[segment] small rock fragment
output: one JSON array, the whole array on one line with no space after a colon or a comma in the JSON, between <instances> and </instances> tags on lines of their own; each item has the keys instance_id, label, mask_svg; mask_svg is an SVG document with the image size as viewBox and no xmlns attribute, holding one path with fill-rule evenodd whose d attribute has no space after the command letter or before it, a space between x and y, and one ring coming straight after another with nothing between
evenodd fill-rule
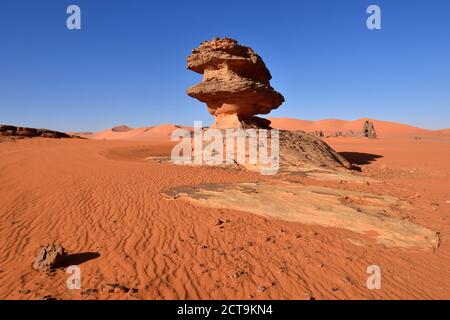
<instances>
[{"instance_id":1,"label":"small rock fragment","mask_svg":"<svg viewBox=\"0 0 450 320\"><path fill-rule=\"evenodd\" d=\"M23 289L18 291L20 292L18 293L23 294L29 294L31 291L27 289Z\"/></svg>"},{"instance_id":2,"label":"small rock fragment","mask_svg":"<svg viewBox=\"0 0 450 320\"><path fill-rule=\"evenodd\" d=\"M257 288L258 292L263 292L267 291L267 288L264 286L260 286Z\"/></svg>"},{"instance_id":3,"label":"small rock fragment","mask_svg":"<svg viewBox=\"0 0 450 320\"><path fill-rule=\"evenodd\" d=\"M103 292L112 293L126 293L130 291L130 289L124 286L117 283L113 283L115 284L103 284L102 289Z\"/></svg>"},{"instance_id":4,"label":"small rock fragment","mask_svg":"<svg viewBox=\"0 0 450 320\"><path fill-rule=\"evenodd\" d=\"M87 289L80 292L82 293L79 294L84 295L90 295L98 292L98 290L97 289L89 288L91 289Z\"/></svg>"},{"instance_id":5,"label":"small rock fragment","mask_svg":"<svg viewBox=\"0 0 450 320\"><path fill-rule=\"evenodd\" d=\"M57 267L61 264L62 260L66 254L65 249L59 244L52 243L46 246L41 247L38 252L37 256L33 265L33 268L38 271L44 272L48 272Z\"/></svg>"}]
</instances>

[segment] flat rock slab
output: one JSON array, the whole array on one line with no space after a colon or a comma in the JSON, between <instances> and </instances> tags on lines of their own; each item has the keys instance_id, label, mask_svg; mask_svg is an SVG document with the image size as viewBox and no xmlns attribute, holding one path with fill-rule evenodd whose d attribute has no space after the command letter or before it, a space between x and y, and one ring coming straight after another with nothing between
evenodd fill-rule
<instances>
[{"instance_id":1,"label":"flat rock slab","mask_svg":"<svg viewBox=\"0 0 450 320\"><path fill-rule=\"evenodd\" d=\"M186 200L198 205L215 208L223 208L243 211L284 220L306 224L340 228L375 237L378 243L390 247L416 248L423 249L436 249L439 245L439 238L436 232L406 220L403 214L413 208L408 203L393 197L315 186L308 186L281 181L274 182L225 184L210 184L195 186L178 187L167 191L166 196L177 201Z\"/></svg>"}]
</instances>

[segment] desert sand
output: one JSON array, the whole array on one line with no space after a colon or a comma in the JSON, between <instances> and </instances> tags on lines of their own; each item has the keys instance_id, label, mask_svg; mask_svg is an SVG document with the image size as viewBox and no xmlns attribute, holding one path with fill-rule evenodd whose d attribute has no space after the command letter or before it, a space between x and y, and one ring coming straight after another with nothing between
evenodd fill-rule
<instances>
[{"instance_id":1,"label":"desert sand","mask_svg":"<svg viewBox=\"0 0 450 320\"><path fill-rule=\"evenodd\" d=\"M0 299L40 299L51 296L57 299L415 299L450 298L450 142L447 131L438 132L373 120L380 139L344 137L324 139L327 143L360 168L355 181L324 181L302 176L262 176L255 172L226 168L178 166L166 161L145 160L149 158L168 157L173 143L167 140L174 126L134 129L123 127L92 134L90 139L56 139L38 138L14 140L3 138L0 142L0 248L2 255L0 266ZM293 209L287 217L268 209L262 197L241 197L247 201L254 199L255 203L243 203L240 209L221 201L221 193L214 195L217 203L198 203L172 195L187 187L212 185L236 188L243 184L263 188L285 183L299 187L276 199L284 199L284 207ZM82 290L68 290L65 283L68 276L63 267L49 274L34 271L31 267L40 245L54 242L61 243L70 254L65 264L80 265ZM361 121L309 121L272 119L275 128L310 130L341 127L359 129ZM331 191L333 198L327 198L339 222L349 221L340 227L328 225L314 215L313 201L327 197ZM367 233L368 199L386 208L386 221L394 222L394 228L382 223ZM366 288L367 267L374 264L382 270L382 286L379 291ZM102 290L106 284L117 284L133 290L127 292ZM295 218L296 208L307 209L313 216L312 223L303 216ZM294 193L304 194L305 203L298 207L296 201ZM338 215L341 209L349 213L344 221ZM350 226L353 221L364 222Z\"/></svg>"},{"instance_id":2,"label":"desert sand","mask_svg":"<svg viewBox=\"0 0 450 320\"><path fill-rule=\"evenodd\" d=\"M171 135L174 130L179 128L191 130L193 129L189 127L178 126L173 124L164 124L162 125L138 128L132 128L125 125L121 125L106 129L99 132L91 133L73 133L79 136L84 138L100 140L131 140L136 141L153 140L170 140Z\"/></svg>"}]
</instances>

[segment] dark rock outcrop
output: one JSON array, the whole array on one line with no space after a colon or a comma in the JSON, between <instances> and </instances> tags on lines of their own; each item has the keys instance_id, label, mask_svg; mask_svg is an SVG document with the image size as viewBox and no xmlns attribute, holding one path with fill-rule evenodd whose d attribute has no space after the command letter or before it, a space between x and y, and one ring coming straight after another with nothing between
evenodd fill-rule
<instances>
[{"instance_id":1,"label":"dark rock outcrop","mask_svg":"<svg viewBox=\"0 0 450 320\"><path fill-rule=\"evenodd\" d=\"M74 138L77 136L72 136L62 132L54 131L46 129L38 129L34 128L20 127L8 125L0 125L0 136L21 137L34 137L57 138Z\"/></svg>"}]
</instances>

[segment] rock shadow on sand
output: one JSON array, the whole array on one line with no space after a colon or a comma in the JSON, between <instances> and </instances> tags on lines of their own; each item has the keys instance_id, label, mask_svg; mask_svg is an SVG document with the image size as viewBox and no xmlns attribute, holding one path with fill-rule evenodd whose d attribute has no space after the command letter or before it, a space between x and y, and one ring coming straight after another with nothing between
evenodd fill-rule
<instances>
[{"instance_id":1,"label":"rock shadow on sand","mask_svg":"<svg viewBox=\"0 0 450 320\"><path fill-rule=\"evenodd\" d=\"M377 160L375 159L383 158L383 156L374 154L355 152L340 152L338 153L351 163L355 165L367 165Z\"/></svg>"},{"instance_id":2,"label":"rock shadow on sand","mask_svg":"<svg viewBox=\"0 0 450 320\"><path fill-rule=\"evenodd\" d=\"M72 265L79 265L88 261L98 258L101 254L94 252L83 252L85 253L80 253L70 254L63 257L61 262L58 264L58 268L66 268Z\"/></svg>"}]
</instances>

